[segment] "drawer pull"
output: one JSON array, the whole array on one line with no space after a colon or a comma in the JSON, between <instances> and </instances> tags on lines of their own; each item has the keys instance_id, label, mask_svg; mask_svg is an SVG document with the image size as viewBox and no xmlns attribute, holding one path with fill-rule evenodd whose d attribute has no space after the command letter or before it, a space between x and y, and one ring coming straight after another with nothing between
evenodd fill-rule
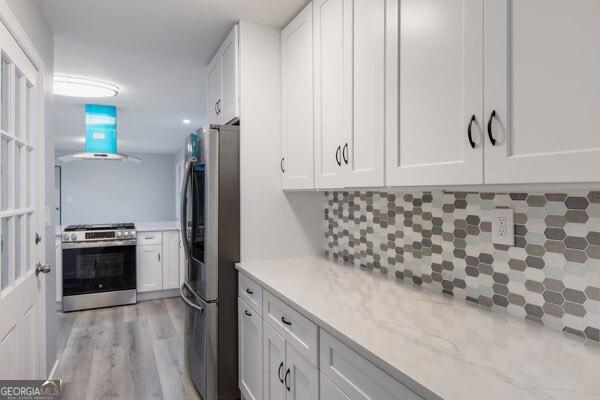
<instances>
[{"instance_id":1,"label":"drawer pull","mask_svg":"<svg viewBox=\"0 0 600 400\"><path fill-rule=\"evenodd\" d=\"M279 368L278 369L278 377L281 383L284 383L284 380L282 376L281 378L282 369L284 365L283 361L282 363L281 361Z\"/></svg>"},{"instance_id":2,"label":"drawer pull","mask_svg":"<svg viewBox=\"0 0 600 400\"><path fill-rule=\"evenodd\" d=\"M245 310L245 315L249 316L253 316L252 315L248 310Z\"/></svg>"},{"instance_id":3,"label":"drawer pull","mask_svg":"<svg viewBox=\"0 0 600 400\"><path fill-rule=\"evenodd\" d=\"M149 240L155 239L154 238L154 236L147 236L145 237L144 238L144 239Z\"/></svg>"},{"instance_id":4,"label":"drawer pull","mask_svg":"<svg viewBox=\"0 0 600 400\"><path fill-rule=\"evenodd\" d=\"M253 295L254 293L252 290L248 289L246 289L246 291L249 295Z\"/></svg>"},{"instance_id":5,"label":"drawer pull","mask_svg":"<svg viewBox=\"0 0 600 400\"><path fill-rule=\"evenodd\" d=\"M291 326L292 324L292 323L286 320L285 317L282 317L281 320L284 324Z\"/></svg>"},{"instance_id":6,"label":"drawer pull","mask_svg":"<svg viewBox=\"0 0 600 400\"><path fill-rule=\"evenodd\" d=\"M285 386L288 392L290 391L290 385L288 383L288 377L290 374L290 369L287 369L284 380L285 380Z\"/></svg>"}]
</instances>

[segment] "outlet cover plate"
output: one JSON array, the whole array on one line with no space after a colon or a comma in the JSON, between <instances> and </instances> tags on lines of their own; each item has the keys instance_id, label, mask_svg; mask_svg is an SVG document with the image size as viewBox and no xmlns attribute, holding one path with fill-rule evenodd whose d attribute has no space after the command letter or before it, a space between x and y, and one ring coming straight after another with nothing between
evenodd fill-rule
<instances>
[{"instance_id":1,"label":"outlet cover plate","mask_svg":"<svg viewBox=\"0 0 600 400\"><path fill-rule=\"evenodd\" d=\"M493 210L492 219L492 243L495 244L507 245L514 246L514 210L509 208L499 208ZM503 220L504 224L501 224Z\"/></svg>"}]
</instances>

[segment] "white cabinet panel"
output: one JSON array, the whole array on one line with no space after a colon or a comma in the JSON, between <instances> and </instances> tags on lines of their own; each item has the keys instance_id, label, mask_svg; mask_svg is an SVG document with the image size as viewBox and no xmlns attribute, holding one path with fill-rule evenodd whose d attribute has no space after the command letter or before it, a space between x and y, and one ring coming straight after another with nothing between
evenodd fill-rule
<instances>
[{"instance_id":1,"label":"white cabinet panel","mask_svg":"<svg viewBox=\"0 0 600 400\"><path fill-rule=\"evenodd\" d=\"M257 283L242 273L238 273L238 296L257 313L262 317L263 299L263 288Z\"/></svg>"},{"instance_id":2,"label":"white cabinet panel","mask_svg":"<svg viewBox=\"0 0 600 400\"><path fill-rule=\"evenodd\" d=\"M575 182L600 181L600 173L597 168L593 168L600 156L600 136L598 132L598 116L600 112L600 80L597 75L600 68L600 52L597 40L600 36L600 2L596 0L531 0L527 1L487 0L485 8L485 109L487 118L495 111L496 116L492 119L491 130L495 145L489 139L486 149L485 183Z\"/></svg>"},{"instance_id":3,"label":"white cabinet panel","mask_svg":"<svg viewBox=\"0 0 600 400\"><path fill-rule=\"evenodd\" d=\"M263 323L263 368L264 400L285 400L287 391L284 383L284 379L286 370L285 349L285 341L269 324Z\"/></svg>"},{"instance_id":4,"label":"white cabinet panel","mask_svg":"<svg viewBox=\"0 0 600 400\"><path fill-rule=\"evenodd\" d=\"M336 386L322 373L320 373L320 395L319 400L351 400Z\"/></svg>"},{"instance_id":5,"label":"white cabinet panel","mask_svg":"<svg viewBox=\"0 0 600 400\"><path fill-rule=\"evenodd\" d=\"M221 102L219 105L219 120L221 124L226 124L231 122L239 117L239 113L238 78L239 74L238 69L238 53L238 26L236 25L231 31L223 43L219 52L221 71Z\"/></svg>"},{"instance_id":6,"label":"white cabinet panel","mask_svg":"<svg viewBox=\"0 0 600 400\"><path fill-rule=\"evenodd\" d=\"M345 64L351 65L351 92L348 100L352 102L351 126L342 149L342 157L345 169L344 187L363 187L384 186L385 162L384 152L385 124L385 0L352 0L352 33L353 43Z\"/></svg>"},{"instance_id":7,"label":"white cabinet panel","mask_svg":"<svg viewBox=\"0 0 600 400\"><path fill-rule=\"evenodd\" d=\"M239 356L239 371L240 389L243 395L246 400L262 400L263 381L262 372L262 346L263 340L262 319L246 304L242 300L238 299L238 326L239 342L238 346Z\"/></svg>"},{"instance_id":8,"label":"white cabinet panel","mask_svg":"<svg viewBox=\"0 0 600 400\"><path fill-rule=\"evenodd\" d=\"M170 232L162 232L162 257L163 265L162 276L163 290L170 289L174 289L179 287L179 232L175 231Z\"/></svg>"},{"instance_id":9,"label":"white cabinet panel","mask_svg":"<svg viewBox=\"0 0 600 400\"><path fill-rule=\"evenodd\" d=\"M286 359L287 369L284 378L284 382L288 389L287 400L313 400L318 399L318 369L312 364L299 352L292 346L286 343Z\"/></svg>"},{"instance_id":10,"label":"white cabinet panel","mask_svg":"<svg viewBox=\"0 0 600 400\"><path fill-rule=\"evenodd\" d=\"M219 124L220 120L218 108L220 104L221 94L221 68L220 57L215 56L208 67L208 81L207 110L208 122L211 124Z\"/></svg>"},{"instance_id":11,"label":"white cabinet panel","mask_svg":"<svg viewBox=\"0 0 600 400\"><path fill-rule=\"evenodd\" d=\"M162 250L162 245L158 244L153 245L138 245L136 249L136 264L137 286L137 291L142 292L153 291L162 289L162 258L161 254Z\"/></svg>"},{"instance_id":12,"label":"white cabinet panel","mask_svg":"<svg viewBox=\"0 0 600 400\"><path fill-rule=\"evenodd\" d=\"M312 2L305 7L281 33L281 72L282 94L282 185L283 189L314 189L314 150L313 85L313 45Z\"/></svg>"},{"instance_id":13,"label":"white cabinet panel","mask_svg":"<svg viewBox=\"0 0 600 400\"><path fill-rule=\"evenodd\" d=\"M266 323L270 324L287 342L293 346L314 365L317 365L318 353L318 330L315 324L267 291L263 291L263 317Z\"/></svg>"},{"instance_id":14,"label":"white cabinet panel","mask_svg":"<svg viewBox=\"0 0 600 400\"><path fill-rule=\"evenodd\" d=\"M387 104L388 115L387 158L387 184L392 186L442 185L447 184L483 184L483 141L481 131L483 112L483 0L400 0L390 2L388 15L399 16L398 26L391 19L388 28L388 45ZM471 143L468 133L471 124Z\"/></svg>"},{"instance_id":15,"label":"white cabinet panel","mask_svg":"<svg viewBox=\"0 0 600 400\"><path fill-rule=\"evenodd\" d=\"M351 37L347 36L352 32L348 28L351 23L351 0L314 0L313 5L314 65L314 96L315 142L315 183L317 188L334 188L343 186L342 177L342 148L346 135L343 133L349 129L351 111L349 98L350 92L349 78L351 65L347 65L349 52L351 48Z\"/></svg>"},{"instance_id":16,"label":"white cabinet panel","mask_svg":"<svg viewBox=\"0 0 600 400\"><path fill-rule=\"evenodd\" d=\"M329 334L321 329L320 334L320 370L342 391L354 400L422 400L422 398L372 364Z\"/></svg>"}]
</instances>

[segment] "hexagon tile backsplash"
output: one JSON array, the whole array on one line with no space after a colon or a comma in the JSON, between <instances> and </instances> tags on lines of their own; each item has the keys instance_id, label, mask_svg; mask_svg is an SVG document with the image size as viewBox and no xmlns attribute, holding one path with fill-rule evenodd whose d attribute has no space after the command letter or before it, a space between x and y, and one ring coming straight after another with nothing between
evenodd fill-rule
<instances>
[{"instance_id":1,"label":"hexagon tile backsplash","mask_svg":"<svg viewBox=\"0 0 600 400\"><path fill-rule=\"evenodd\" d=\"M326 192L327 203L325 211L325 251L330 258L349 262L435 290L459 297L486 307L543 324L551 328L578 335L600 343L600 191L554 193L504 193L435 191L430 192ZM495 245L491 242L491 216L494 208L514 208L515 226L515 246Z\"/></svg>"}]
</instances>

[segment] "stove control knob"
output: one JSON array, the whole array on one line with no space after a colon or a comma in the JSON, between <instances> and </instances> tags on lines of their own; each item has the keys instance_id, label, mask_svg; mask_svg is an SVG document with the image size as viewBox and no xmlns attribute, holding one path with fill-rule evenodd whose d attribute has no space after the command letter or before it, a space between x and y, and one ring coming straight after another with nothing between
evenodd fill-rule
<instances>
[{"instance_id":1,"label":"stove control knob","mask_svg":"<svg viewBox=\"0 0 600 400\"><path fill-rule=\"evenodd\" d=\"M75 241L77 238L77 236L74 232L70 237L72 241Z\"/></svg>"},{"instance_id":2,"label":"stove control knob","mask_svg":"<svg viewBox=\"0 0 600 400\"><path fill-rule=\"evenodd\" d=\"M63 240L67 241L69 240L69 236L66 232L64 235L63 233Z\"/></svg>"},{"instance_id":3,"label":"stove control knob","mask_svg":"<svg viewBox=\"0 0 600 400\"><path fill-rule=\"evenodd\" d=\"M137 231L132 230L131 232L130 230L130 235L133 236L135 236L136 232Z\"/></svg>"},{"instance_id":4,"label":"stove control knob","mask_svg":"<svg viewBox=\"0 0 600 400\"><path fill-rule=\"evenodd\" d=\"M129 237L129 232L126 231L122 234L127 237L128 235Z\"/></svg>"},{"instance_id":5,"label":"stove control knob","mask_svg":"<svg viewBox=\"0 0 600 400\"><path fill-rule=\"evenodd\" d=\"M120 231L116 232L116 236L119 237L123 236L122 235L122 233L123 232Z\"/></svg>"}]
</instances>

